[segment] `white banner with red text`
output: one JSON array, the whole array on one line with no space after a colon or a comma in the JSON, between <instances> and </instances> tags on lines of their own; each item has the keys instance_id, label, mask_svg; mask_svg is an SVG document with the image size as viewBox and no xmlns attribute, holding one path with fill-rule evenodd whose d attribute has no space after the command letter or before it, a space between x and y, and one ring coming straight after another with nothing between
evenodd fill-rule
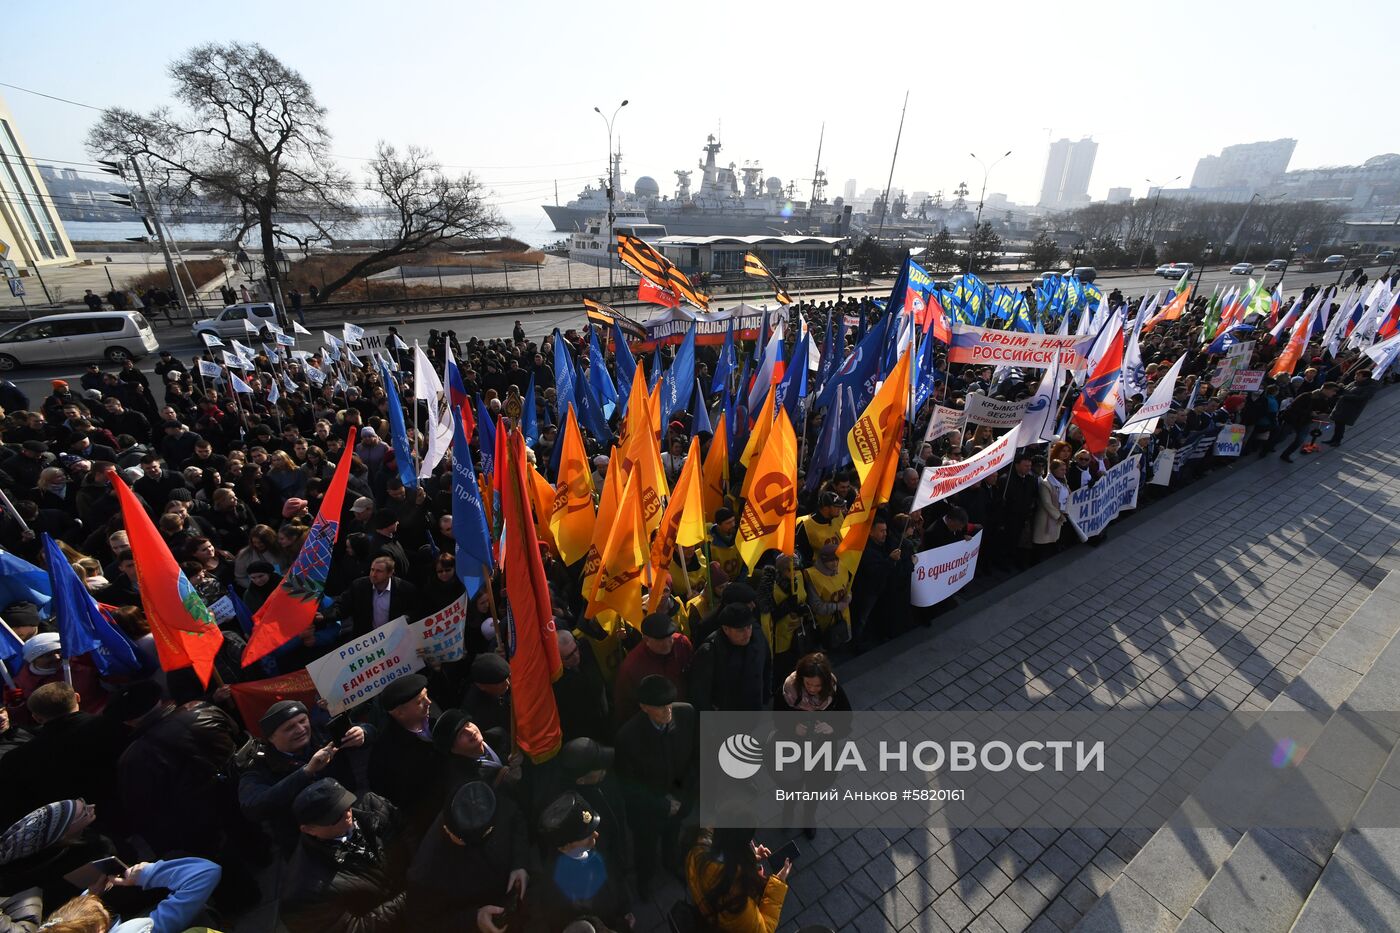
<instances>
[{"instance_id":1,"label":"white banner with red text","mask_svg":"<svg viewBox=\"0 0 1400 933\"><path fill-rule=\"evenodd\" d=\"M921 476L917 493L911 508L916 510L946 498L974 484L1008 466L1013 460L1016 449L1017 429L1013 429L982 451L964 461L926 468Z\"/></svg>"},{"instance_id":2,"label":"white banner with red text","mask_svg":"<svg viewBox=\"0 0 1400 933\"><path fill-rule=\"evenodd\" d=\"M1057 355L1061 366L1066 369L1085 369L1088 364L1087 355L1094 342L1094 335L1070 335L1040 334L995 330L964 324L954 324L948 355L949 362L979 365L1046 369L1052 365Z\"/></svg>"},{"instance_id":3,"label":"white banner with red text","mask_svg":"<svg viewBox=\"0 0 1400 933\"><path fill-rule=\"evenodd\" d=\"M974 576L982 542L983 531L978 531L971 539L920 552L916 556L911 578L911 604L920 607L932 606L952 596L969 583Z\"/></svg>"}]
</instances>

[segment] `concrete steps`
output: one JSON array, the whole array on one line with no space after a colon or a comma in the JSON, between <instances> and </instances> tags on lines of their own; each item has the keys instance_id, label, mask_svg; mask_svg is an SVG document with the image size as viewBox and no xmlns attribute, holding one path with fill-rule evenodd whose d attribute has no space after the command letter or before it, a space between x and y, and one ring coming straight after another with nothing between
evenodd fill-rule
<instances>
[{"instance_id":1,"label":"concrete steps","mask_svg":"<svg viewBox=\"0 0 1400 933\"><path fill-rule=\"evenodd\" d=\"M1074 928L1081 933L1132 931L1211 933L1338 933L1343 930L1400 929L1400 830L1350 829L1346 832L1292 829L1211 829L1192 825L1193 800L1188 799L1132 860L1122 874ZM1355 721L1337 713L1400 711L1400 580L1399 571L1387 577L1270 706L1270 711L1311 711L1329 717L1323 734L1308 751L1308 760L1326 772L1328 798L1349 823L1367 807L1400 809L1400 757L1377 752L1375 741L1357 741ZM1393 744L1396 731L1385 735Z\"/></svg>"}]
</instances>

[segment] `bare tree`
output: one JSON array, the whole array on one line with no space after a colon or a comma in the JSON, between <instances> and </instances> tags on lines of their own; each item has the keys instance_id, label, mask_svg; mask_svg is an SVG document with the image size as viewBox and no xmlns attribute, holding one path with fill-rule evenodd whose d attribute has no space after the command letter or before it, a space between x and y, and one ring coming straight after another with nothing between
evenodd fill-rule
<instances>
[{"instance_id":1,"label":"bare tree","mask_svg":"<svg viewBox=\"0 0 1400 933\"><path fill-rule=\"evenodd\" d=\"M496 210L485 203L483 186L471 174L448 177L427 150L409 145L402 155L391 145L380 141L375 159L370 164L367 191L386 208L379 237L386 245L363 256L336 279L324 285L319 294L320 301L367 272L381 270L388 261L457 239L478 239L497 234L505 224Z\"/></svg>"},{"instance_id":2,"label":"bare tree","mask_svg":"<svg viewBox=\"0 0 1400 933\"><path fill-rule=\"evenodd\" d=\"M231 43L198 45L170 66L175 98L183 108L182 113L163 106L144 116L122 108L107 109L88 135L87 146L96 155L137 159L152 179L161 198L178 212L198 206L219 208L233 216L228 232L235 243L256 227L264 260L273 260L279 240L306 241L282 226L284 219L314 217L319 230L354 217L348 177L332 161L324 112L305 79L258 44ZM265 263L273 299L279 296L277 264Z\"/></svg>"}]
</instances>

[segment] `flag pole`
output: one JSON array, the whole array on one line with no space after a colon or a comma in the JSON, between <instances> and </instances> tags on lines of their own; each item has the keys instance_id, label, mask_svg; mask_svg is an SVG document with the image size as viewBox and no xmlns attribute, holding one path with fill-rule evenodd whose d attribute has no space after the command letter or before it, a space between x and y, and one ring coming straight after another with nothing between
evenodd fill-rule
<instances>
[{"instance_id":1,"label":"flag pole","mask_svg":"<svg viewBox=\"0 0 1400 933\"><path fill-rule=\"evenodd\" d=\"M9 515L16 520L24 533L33 534L32 530L25 521L19 514L3 489L0 489L0 504Z\"/></svg>"}]
</instances>

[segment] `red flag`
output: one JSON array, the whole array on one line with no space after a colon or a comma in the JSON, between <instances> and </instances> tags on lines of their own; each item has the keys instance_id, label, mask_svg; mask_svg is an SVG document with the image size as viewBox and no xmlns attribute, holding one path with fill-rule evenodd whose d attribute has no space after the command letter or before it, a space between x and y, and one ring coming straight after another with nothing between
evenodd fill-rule
<instances>
[{"instance_id":1,"label":"red flag","mask_svg":"<svg viewBox=\"0 0 1400 933\"><path fill-rule=\"evenodd\" d=\"M166 672L192 666L207 688L215 658L224 640L211 612L184 574L138 498L114 470L107 474L119 500L137 574L137 583L148 623L156 645L160 665Z\"/></svg>"},{"instance_id":2,"label":"red flag","mask_svg":"<svg viewBox=\"0 0 1400 933\"><path fill-rule=\"evenodd\" d=\"M1121 384L1120 379L1124 348L1123 330L1120 325L1080 393L1073 409L1072 422L1080 427L1084 436L1084 446L1096 457L1102 456L1113 427Z\"/></svg>"},{"instance_id":3,"label":"red flag","mask_svg":"<svg viewBox=\"0 0 1400 933\"><path fill-rule=\"evenodd\" d=\"M283 700L299 700L309 708L314 708L320 698L319 694L307 671L302 669L291 673L261 680L230 685L233 696L248 732L256 738L263 738L258 722L272 704Z\"/></svg>"},{"instance_id":4,"label":"red flag","mask_svg":"<svg viewBox=\"0 0 1400 933\"><path fill-rule=\"evenodd\" d=\"M638 291L638 300L670 308L675 308L679 306L679 299L672 290L657 285L649 279L644 277L639 280Z\"/></svg>"},{"instance_id":5,"label":"red flag","mask_svg":"<svg viewBox=\"0 0 1400 933\"><path fill-rule=\"evenodd\" d=\"M296 558L280 583L255 614L253 629L242 657L242 665L248 666L299 635L311 624L322 599L340 524L356 431L353 425L346 440L345 451L338 464L316 518Z\"/></svg>"},{"instance_id":6,"label":"red flag","mask_svg":"<svg viewBox=\"0 0 1400 933\"><path fill-rule=\"evenodd\" d=\"M559 751L562 735L552 684L562 672L550 597L530 508L528 468L523 435L516 428L509 433L505 460L497 462L498 473L503 474L502 509L505 529L502 561L509 604L507 623L515 744L536 763L548 760Z\"/></svg>"},{"instance_id":7,"label":"red flag","mask_svg":"<svg viewBox=\"0 0 1400 933\"><path fill-rule=\"evenodd\" d=\"M924 324L924 333L929 333L931 325L932 334L935 339L947 345L951 344L952 337L946 314L941 304L934 295L930 294L926 300L926 320Z\"/></svg>"}]
</instances>

